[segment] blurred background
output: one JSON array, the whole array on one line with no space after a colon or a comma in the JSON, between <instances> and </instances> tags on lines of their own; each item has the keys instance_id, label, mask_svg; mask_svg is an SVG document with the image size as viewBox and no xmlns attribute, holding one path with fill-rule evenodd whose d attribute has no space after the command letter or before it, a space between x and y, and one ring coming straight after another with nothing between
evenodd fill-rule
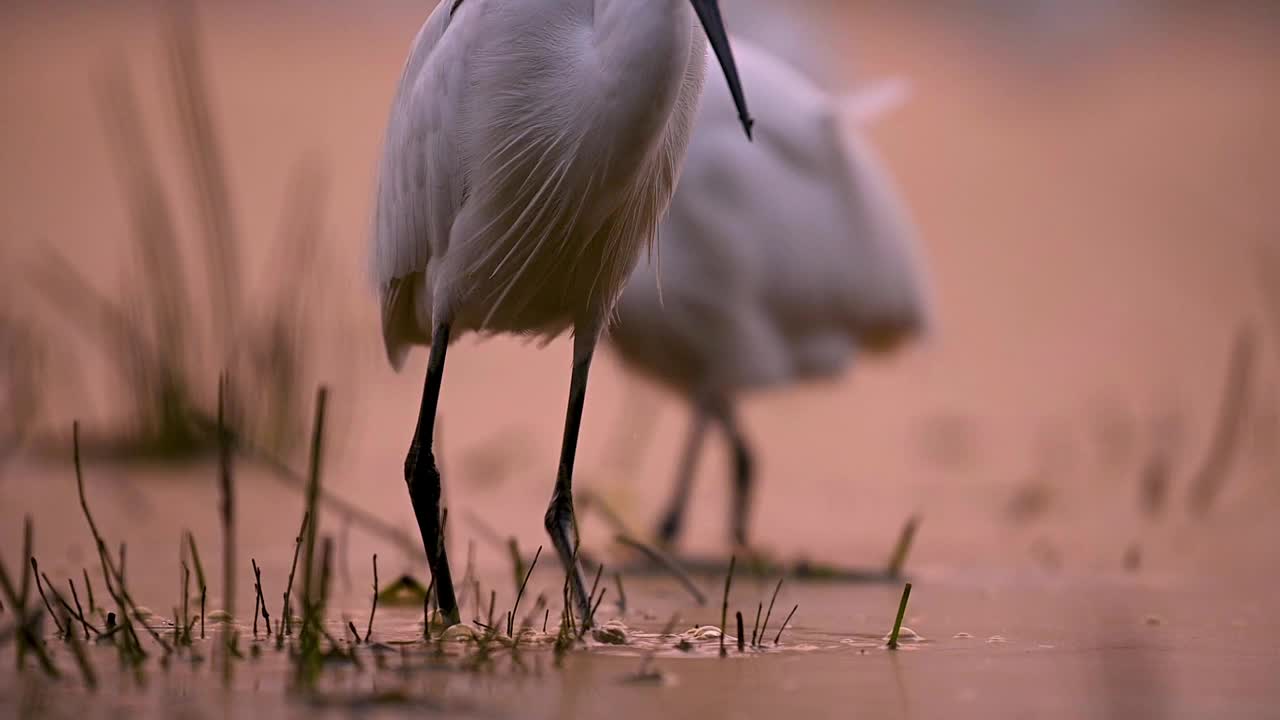
<instances>
[{"instance_id":1,"label":"blurred background","mask_svg":"<svg viewBox=\"0 0 1280 720\"><path fill-rule=\"evenodd\" d=\"M886 362L865 363L837 384L755 396L743 406L746 429L757 445L760 485L752 528L768 551L854 565L881 564L908 515L924 522L911 562L919 567L1039 572L1238 571L1266 562L1277 538L1280 334L1280 16L1274 3L1117 0L967 0L943 3L725 0L729 27L789 57L836 92L887 75L910 79L912 99L870 130L919 225L936 292L936 334ZM427 354L418 351L398 376L386 364L366 258L375 155L407 48L429 9L426 2L201 2L188 13L163 2L14 1L0 9L0 527L11 542L25 512L71 565L89 553L69 469L69 425L80 418L98 510L115 534L139 543L176 540L182 527L216 533L212 433L218 372L231 371L227 411L253 451L239 469L243 543L288 547L302 500L278 466L303 469L314 387L331 387L326 487L370 514L334 521L358 548L385 547L389 531L410 538L399 564L421 572L401 467L417 409ZM485 525L542 544L542 511L552 488L569 375L568 338L542 349L510 339L466 339L451 354L441 409L440 447L453 542L482 536ZM688 410L660 389L633 378L606 352L593 372L579 454L579 485L605 497L635 529L649 531L670 487ZM725 552L727 457L719 443L703 462L686 547ZM584 522L588 539L606 530Z\"/></svg>"}]
</instances>

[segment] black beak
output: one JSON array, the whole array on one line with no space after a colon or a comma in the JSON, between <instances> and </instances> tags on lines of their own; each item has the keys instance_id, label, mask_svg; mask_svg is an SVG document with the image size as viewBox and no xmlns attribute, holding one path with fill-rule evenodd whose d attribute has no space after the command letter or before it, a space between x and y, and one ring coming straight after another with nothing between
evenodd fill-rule
<instances>
[{"instance_id":1,"label":"black beak","mask_svg":"<svg viewBox=\"0 0 1280 720\"><path fill-rule=\"evenodd\" d=\"M749 140L752 136L753 119L749 115L734 59L732 54L717 0L690 0L702 24L712 48L722 68L742 124Z\"/></svg>"}]
</instances>

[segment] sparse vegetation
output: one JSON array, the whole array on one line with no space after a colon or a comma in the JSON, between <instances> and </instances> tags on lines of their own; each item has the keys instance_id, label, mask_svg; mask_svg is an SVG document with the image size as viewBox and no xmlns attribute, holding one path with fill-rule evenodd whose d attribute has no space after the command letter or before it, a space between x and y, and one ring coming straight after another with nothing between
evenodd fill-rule
<instances>
[{"instance_id":1,"label":"sparse vegetation","mask_svg":"<svg viewBox=\"0 0 1280 720\"><path fill-rule=\"evenodd\" d=\"M34 266L31 286L78 331L92 339L122 382L120 397L129 407L129 432L94 435L83 444L86 452L131 459L175 460L214 455L220 442L208 396L200 395L211 371L226 368L233 379L225 387L227 426L246 443L277 455L291 449L301 432L300 383L306 372L303 348L310 335L307 285L323 228L316 209L323 207L324 177L312 163L298 164L282 213L270 288L263 296L250 296L240 250L245 237L232 200L225 152L202 59L197 18L189 3L173 3L167 41L169 80L197 227L195 241L184 241L179 231L181 209L163 177L132 80L123 64L109 64L96 79L99 106L131 218L135 265L124 290L116 300L96 287L74 263L50 247ZM202 283L208 299L201 302L185 256L194 246L206 275ZM31 415L33 397L10 398ZM26 341L13 348L34 347Z\"/></svg>"}]
</instances>

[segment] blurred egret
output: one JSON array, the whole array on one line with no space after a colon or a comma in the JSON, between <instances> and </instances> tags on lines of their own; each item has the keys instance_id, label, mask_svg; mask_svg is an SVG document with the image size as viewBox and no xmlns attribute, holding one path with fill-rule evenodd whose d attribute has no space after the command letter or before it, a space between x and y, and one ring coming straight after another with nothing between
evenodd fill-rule
<instances>
[{"instance_id":1,"label":"blurred egret","mask_svg":"<svg viewBox=\"0 0 1280 720\"><path fill-rule=\"evenodd\" d=\"M709 422L719 423L732 446L734 470L731 529L734 542L744 544L752 480L751 454L733 411L734 401L744 391L839 375L852 361L856 349L887 352L926 327L929 313L927 289L915 251L914 229L866 139L845 125L863 123L896 103L904 91L900 82L877 83L847 99L829 96L779 58L735 37L739 66L756 91L770 98L757 139L750 146L731 142L733 107L727 94L709 87L697 118L682 178L660 231L658 253L636 268L617 307L618 319L609 340L628 366L672 388L691 402L694 416L677 475L677 487L658 529L659 539L670 543L679 533L697 459Z\"/></svg>"},{"instance_id":2,"label":"blurred egret","mask_svg":"<svg viewBox=\"0 0 1280 720\"><path fill-rule=\"evenodd\" d=\"M372 265L379 292L383 337L390 362L398 369L411 345L429 345L431 349L415 434L405 461L405 479L446 620L456 624L458 612L440 526L440 477L432 452L432 433L448 343L466 331L521 334L549 339L573 329L573 368L558 474L544 522L569 576L583 622L587 622L585 589L574 555L575 539L571 479L589 368L597 339L641 251L651 244L683 163L693 118L703 87L707 42L697 30L700 24L724 71L742 128L752 128L716 0L443 0L425 22L412 46L390 114L377 186Z\"/></svg>"}]
</instances>

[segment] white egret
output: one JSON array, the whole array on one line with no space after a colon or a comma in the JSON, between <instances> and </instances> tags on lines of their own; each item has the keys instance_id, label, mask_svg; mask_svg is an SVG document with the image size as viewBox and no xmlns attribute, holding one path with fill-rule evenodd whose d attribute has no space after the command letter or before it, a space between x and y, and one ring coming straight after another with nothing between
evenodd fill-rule
<instances>
[{"instance_id":1,"label":"white egret","mask_svg":"<svg viewBox=\"0 0 1280 720\"><path fill-rule=\"evenodd\" d=\"M466 331L522 334L550 339L571 328L574 338L571 383L558 474L544 523L569 576L583 622L588 622L585 589L575 560L572 472L589 368L597 340L637 258L651 244L681 168L705 73L707 38L721 64L743 128L752 128L716 0L444 0L426 21L413 43L390 114L378 179L372 261L381 307L382 331L389 360L399 369L410 345L431 346L418 422L405 462L405 478L446 622L457 623L458 612L440 526L440 477L432 452L432 433L448 344Z\"/></svg>"},{"instance_id":2,"label":"white egret","mask_svg":"<svg viewBox=\"0 0 1280 720\"><path fill-rule=\"evenodd\" d=\"M708 87L699 112L681 180L659 234L658 252L638 265L619 303L610 341L627 366L672 388L692 404L693 421L678 469L676 491L658 527L659 539L669 543L679 534L696 463L709 422L722 426L733 449L732 540L744 545L752 479L751 454L733 411L735 400L746 391L838 375L852 362L856 350L888 351L927 327L930 307L923 271L917 258L913 226L866 139L850 128L895 104L904 86L894 81L876 84L847 98L829 96L779 58L736 37L733 42L741 71L770 102L760 110L761 128L753 144L732 143L733 105L727 93Z\"/></svg>"}]
</instances>

